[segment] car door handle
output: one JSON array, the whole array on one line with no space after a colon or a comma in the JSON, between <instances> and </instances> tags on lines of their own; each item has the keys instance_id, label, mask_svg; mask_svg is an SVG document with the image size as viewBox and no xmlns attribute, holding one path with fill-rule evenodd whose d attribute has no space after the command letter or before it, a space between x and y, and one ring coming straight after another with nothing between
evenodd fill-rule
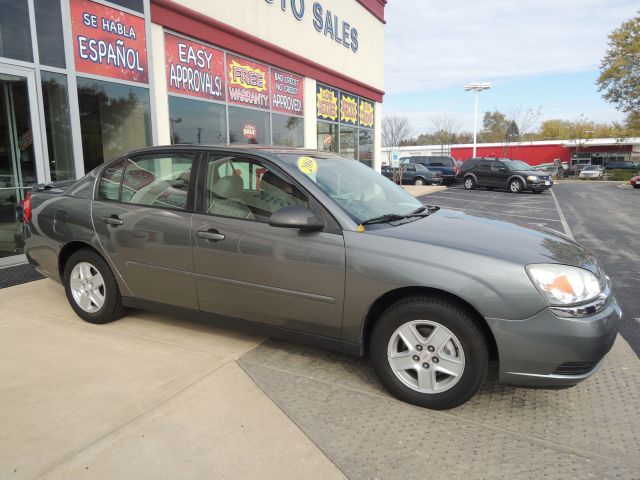
<instances>
[{"instance_id":1,"label":"car door handle","mask_svg":"<svg viewBox=\"0 0 640 480\"><path fill-rule=\"evenodd\" d=\"M201 230L196 232L197 236L206 240L215 242L220 241L225 239L225 235L218 232L218 231L214 229L211 229L207 230Z\"/></svg>"},{"instance_id":2,"label":"car door handle","mask_svg":"<svg viewBox=\"0 0 640 480\"><path fill-rule=\"evenodd\" d=\"M106 224L116 226L121 225L125 222L124 221L116 216L117 215L113 215L108 217L103 217L103 222Z\"/></svg>"}]
</instances>

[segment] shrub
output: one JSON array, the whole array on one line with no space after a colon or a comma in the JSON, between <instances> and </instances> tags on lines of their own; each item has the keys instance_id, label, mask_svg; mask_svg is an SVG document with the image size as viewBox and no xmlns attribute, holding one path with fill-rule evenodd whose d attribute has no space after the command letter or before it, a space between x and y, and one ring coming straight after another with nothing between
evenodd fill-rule
<instances>
[{"instance_id":1,"label":"shrub","mask_svg":"<svg viewBox=\"0 0 640 480\"><path fill-rule=\"evenodd\" d=\"M615 169L608 172L610 173L609 180L618 181L628 181L635 176L639 174L637 171L631 170L619 169Z\"/></svg>"}]
</instances>

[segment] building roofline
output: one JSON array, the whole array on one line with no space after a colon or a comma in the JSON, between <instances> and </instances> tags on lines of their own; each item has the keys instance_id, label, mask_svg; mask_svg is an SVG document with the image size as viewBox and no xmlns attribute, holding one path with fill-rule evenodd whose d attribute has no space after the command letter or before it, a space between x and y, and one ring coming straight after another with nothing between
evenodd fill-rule
<instances>
[{"instance_id":1,"label":"building roofline","mask_svg":"<svg viewBox=\"0 0 640 480\"><path fill-rule=\"evenodd\" d=\"M581 148L593 146L635 145L640 145L640 137L629 137L627 138L609 138L589 139L580 144ZM552 141L534 141L514 143L510 143L508 147L512 148L524 146L551 146L556 145L571 148L576 146L575 142L568 140L554 140ZM440 145L421 145L417 146L410 146L400 147L404 151L418 150L422 150L426 148L440 148ZM501 147L505 145L501 143L478 143L475 147L480 148L485 147L490 148ZM474 144L453 144L450 148L473 148ZM390 150L390 147L384 147L382 151Z\"/></svg>"}]
</instances>

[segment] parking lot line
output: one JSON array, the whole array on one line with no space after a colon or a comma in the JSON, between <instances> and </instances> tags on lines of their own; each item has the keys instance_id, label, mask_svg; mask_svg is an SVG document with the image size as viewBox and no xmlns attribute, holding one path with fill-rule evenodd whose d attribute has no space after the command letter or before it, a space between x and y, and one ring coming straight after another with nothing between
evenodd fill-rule
<instances>
[{"instance_id":1,"label":"parking lot line","mask_svg":"<svg viewBox=\"0 0 640 480\"><path fill-rule=\"evenodd\" d=\"M487 215L498 215L505 216L516 217L534 220L540 220L550 222L562 223L561 220L544 218L538 217L534 217L525 215L521 215L504 213L489 212L487 211L470 209L464 208L444 207L448 209L469 212L481 213Z\"/></svg>"},{"instance_id":2,"label":"parking lot line","mask_svg":"<svg viewBox=\"0 0 640 480\"><path fill-rule=\"evenodd\" d=\"M575 240L571 230L561 209L554 192L550 190L551 193L556 206L557 211L564 230L566 235L572 239L573 240Z\"/></svg>"},{"instance_id":3,"label":"parking lot line","mask_svg":"<svg viewBox=\"0 0 640 480\"><path fill-rule=\"evenodd\" d=\"M475 196L479 196L493 198L503 198L508 196L514 198L522 198L523 201L532 202L541 202L548 201L548 198L540 198L539 196L533 197L515 197L515 195L508 192L495 192L477 193L469 192L456 188L452 188L438 193L441 194L453 195L457 194Z\"/></svg>"},{"instance_id":4,"label":"parking lot line","mask_svg":"<svg viewBox=\"0 0 640 480\"><path fill-rule=\"evenodd\" d=\"M431 194L428 198L441 198L449 200L470 202L473 201L474 203L495 205L510 206L527 206L526 204L520 203L514 203L492 202L488 202L476 200L466 199L453 197L449 195L450 196L443 196L435 194ZM557 208L545 208L535 206L537 207L531 207L537 210L542 210L557 211Z\"/></svg>"}]
</instances>

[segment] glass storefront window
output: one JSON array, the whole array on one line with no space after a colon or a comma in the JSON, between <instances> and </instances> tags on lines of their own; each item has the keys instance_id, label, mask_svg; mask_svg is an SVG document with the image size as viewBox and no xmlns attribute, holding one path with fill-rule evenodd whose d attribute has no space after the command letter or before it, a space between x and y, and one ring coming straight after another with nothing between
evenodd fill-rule
<instances>
[{"instance_id":1,"label":"glass storefront window","mask_svg":"<svg viewBox=\"0 0 640 480\"><path fill-rule=\"evenodd\" d=\"M338 152L338 126L335 124L324 122L317 122L317 145L318 150L330 152Z\"/></svg>"},{"instance_id":2,"label":"glass storefront window","mask_svg":"<svg viewBox=\"0 0 640 480\"><path fill-rule=\"evenodd\" d=\"M171 134L171 140L173 144L227 144L226 106L203 101L191 100L179 97L169 96L169 110Z\"/></svg>"},{"instance_id":3,"label":"glass storefront window","mask_svg":"<svg viewBox=\"0 0 640 480\"><path fill-rule=\"evenodd\" d=\"M39 60L41 64L62 68L66 67L63 37L60 0L34 0L36 26Z\"/></svg>"},{"instance_id":4,"label":"glass storefront window","mask_svg":"<svg viewBox=\"0 0 640 480\"><path fill-rule=\"evenodd\" d=\"M374 139L373 130L361 128L359 131L358 152L358 160L363 163L370 167L373 167L373 159Z\"/></svg>"},{"instance_id":5,"label":"glass storefront window","mask_svg":"<svg viewBox=\"0 0 640 480\"><path fill-rule=\"evenodd\" d=\"M44 106L44 113L51 180L54 181L75 179L75 170L70 121L67 83L66 76L61 74L42 71L41 75Z\"/></svg>"},{"instance_id":6,"label":"glass storefront window","mask_svg":"<svg viewBox=\"0 0 640 480\"><path fill-rule=\"evenodd\" d=\"M293 147L302 147L304 144L304 120L300 117L272 114L272 126L273 132L272 141L273 145Z\"/></svg>"},{"instance_id":7,"label":"glass storefront window","mask_svg":"<svg viewBox=\"0 0 640 480\"><path fill-rule=\"evenodd\" d=\"M230 143L258 144L263 145L269 145L271 138L269 113L265 112L229 106L229 133Z\"/></svg>"},{"instance_id":8,"label":"glass storefront window","mask_svg":"<svg viewBox=\"0 0 640 480\"><path fill-rule=\"evenodd\" d=\"M353 127L349 127L340 125L340 148L339 153L344 156L350 158L357 159L357 145L358 141L357 134L357 129Z\"/></svg>"},{"instance_id":9,"label":"glass storefront window","mask_svg":"<svg viewBox=\"0 0 640 480\"><path fill-rule=\"evenodd\" d=\"M30 25L27 0L0 0L0 57L5 57L29 62L33 62Z\"/></svg>"},{"instance_id":10,"label":"glass storefront window","mask_svg":"<svg viewBox=\"0 0 640 480\"><path fill-rule=\"evenodd\" d=\"M143 0L107 0L111 3L135 11L142 13L144 12Z\"/></svg>"},{"instance_id":11,"label":"glass storefront window","mask_svg":"<svg viewBox=\"0 0 640 480\"><path fill-rule=\"evenodd\" d=\"M77 77L77 81L83 151L85 171L89 172L102 163L130 150L151 145L150 99L148 89Z\"/></svg>"}]
</instances>

